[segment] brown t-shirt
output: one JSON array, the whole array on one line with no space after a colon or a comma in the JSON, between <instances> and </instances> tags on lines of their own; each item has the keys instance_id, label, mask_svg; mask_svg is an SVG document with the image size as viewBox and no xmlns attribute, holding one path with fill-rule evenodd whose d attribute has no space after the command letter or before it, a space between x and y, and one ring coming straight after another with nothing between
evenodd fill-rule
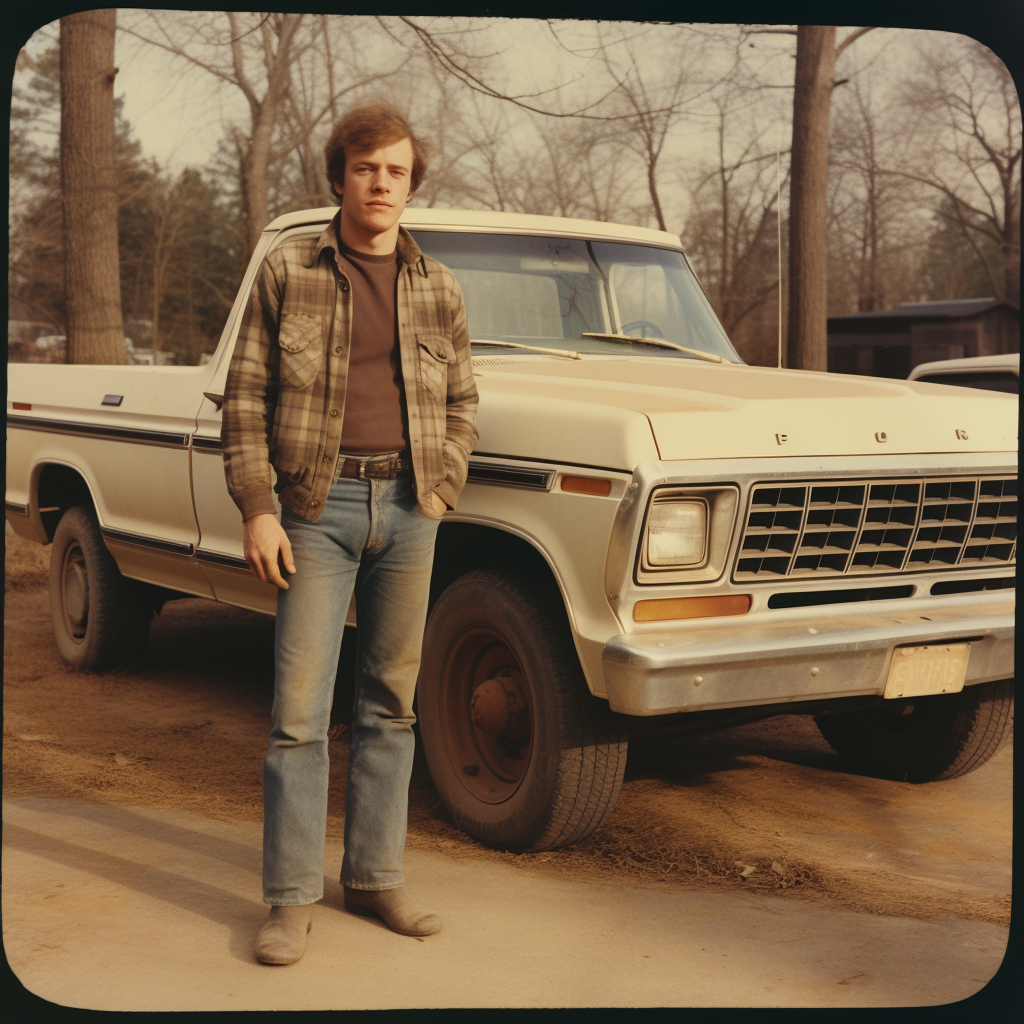
<instances>
[{"instance_id":1,"label":"brown t-shirt","mask_svg":"<svg viewBox=\"0 0 1024 1024\"><path fill-rule=\"evenodd\" d=\"M408 429L399 350L396 313L397 253L380 256L353 251L339 240L339 263L350 282L352 290L352 332L340 452L352 455L370 455L403 450L408 447Z\"/></svg>"}]
</instances>

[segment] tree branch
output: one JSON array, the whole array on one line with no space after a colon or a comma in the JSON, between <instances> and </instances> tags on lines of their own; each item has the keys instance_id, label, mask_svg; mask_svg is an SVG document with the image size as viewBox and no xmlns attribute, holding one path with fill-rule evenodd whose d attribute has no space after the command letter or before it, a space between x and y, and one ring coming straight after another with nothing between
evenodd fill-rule
<instances>
[{"instance_id":1,"label":"tree branch","mask_svg":"<svg viewBox=\"0 0 1024 1024\"><path fill-rule=\"evenodd\" d=\"M557 91L568 83L535 93L514 95L505 94L489 85L455 60L437 41L431 33L406 16L398 16L400 21L407 25L416 35L430 54L441 66L469 88L488 97L503 100L535 113L558 118L577 118L608 121L625 120L637 117L636 113L595 115L586 112L599 106L620 88L619 84L594 101L574 111L564 112L548 110L522 101L524 96L531 98ZM691 102L692 98L685 101L644 112L649 115L675 112L685 102Z\"/></svg>"},{"instance_id":2,"label":"tree branch","mask_svg":"<svg viewBox=\"0 0 1024 1024\"><path fill-rule=\"evenodd\" d=\"M938 181L908 172L890 169L880 169L882 173L910 179L927 185L943 193L956 204L973 213L987 221L992 221L991 215L967 202L960 197L952 188ZM968 225L971 229L988 233L980 225ZM990 234L996 241L1000 240L999 234ZM993 225L998 232L998 224L994 223Z\"/></svg>"},{"instance_id":3,"label":"tree branch","mask_svg":"<svg viewBox=\"0 0 1024 1024\"><path fill-rule=\"evenodd\" d=\"M858 39L867 33L873 30L873 26L858 28L836 46L835 53L836 60L845 49Z\"/></svg>"},{"instance_id":4,"label":"tree branch","mask_svg":"<svg viewBox=\"0 0 1024 1024\"><path fill-rule=\"evenodd\" d=\"M118 30L126 34L133 36L143 42L164 50L184 59L196 66L203 69L224 81L234 85L239 84L233 76L211 65L192 56L180 48L172 45L162 43L157 40L141 34L130 27L119 25Z\"/></svg>"}]
</instances>

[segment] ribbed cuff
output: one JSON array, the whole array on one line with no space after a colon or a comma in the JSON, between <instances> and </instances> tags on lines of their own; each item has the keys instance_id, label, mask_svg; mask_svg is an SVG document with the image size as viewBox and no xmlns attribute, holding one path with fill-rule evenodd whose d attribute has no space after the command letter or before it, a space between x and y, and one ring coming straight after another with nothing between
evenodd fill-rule
<instances>
[{"instance_id":1,"label":"ribbed cuff","mask_svg":"<svg viewBox=\"0 0 1024 1024\"><path fill-rule=\"evenodd\" d=\"M257 485L230 495L241 512L243 522L257 515L269 513L276 516L277 511L273 499L272 491L265 485Z\"/></svg>"}]
</instances>

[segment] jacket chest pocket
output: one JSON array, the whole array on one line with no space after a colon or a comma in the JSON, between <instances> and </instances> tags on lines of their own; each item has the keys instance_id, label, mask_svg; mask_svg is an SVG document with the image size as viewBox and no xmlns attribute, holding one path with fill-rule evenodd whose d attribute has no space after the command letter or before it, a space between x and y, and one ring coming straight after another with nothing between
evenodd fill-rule
<instances>
[{"instance_id":1,"label":"jacket chest pocket","mask_svg":"<svg viewBox=\"0 0 1024 1024\"><path fill-rule=\"evenodd\" d=\"M303 390L311 387L320 370L323 354L321 317L307 314L283 313L281 319L278 342L281 349L279 375L282 386L294 389Z\"/></svg>"},{"instance_id":2,"label":"jacket chest pocket","mask_svg":"<svg viewBox=\"0 0 1024 1024\"><path fill-rule=\"evenodd\" d=\"M454 363L457 357L451 342L443 335L435 334L427 334L417 336L417 351L419 379L425 388L441 401L445 401L447 394L447 376L449 364Z\"/></svg>"}]
</instances>

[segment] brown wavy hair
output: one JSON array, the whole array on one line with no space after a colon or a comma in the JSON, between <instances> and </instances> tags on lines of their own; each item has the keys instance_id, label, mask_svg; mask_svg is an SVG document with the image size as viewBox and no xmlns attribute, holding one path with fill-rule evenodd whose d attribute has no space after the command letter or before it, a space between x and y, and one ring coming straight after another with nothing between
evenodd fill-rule
<instances>
[{"instance_id":1,"label":"brown wavy hair","mask_svg":"<svg viewBox=\"0 0 1024 1024\"><path fill-rule=\"evenodd\" d=\"M326 174L333 195L338 196L333 183L344 181L346 150L363 151L372 150L398 142L405 138L410 140L413 150L413 165L411 169L411 192L417 191L426 171L429 155L427 144L416 136L404 115L388 103L374 103L349 110L333 127L325 147Z\"/></svg>"}]
</instances>

